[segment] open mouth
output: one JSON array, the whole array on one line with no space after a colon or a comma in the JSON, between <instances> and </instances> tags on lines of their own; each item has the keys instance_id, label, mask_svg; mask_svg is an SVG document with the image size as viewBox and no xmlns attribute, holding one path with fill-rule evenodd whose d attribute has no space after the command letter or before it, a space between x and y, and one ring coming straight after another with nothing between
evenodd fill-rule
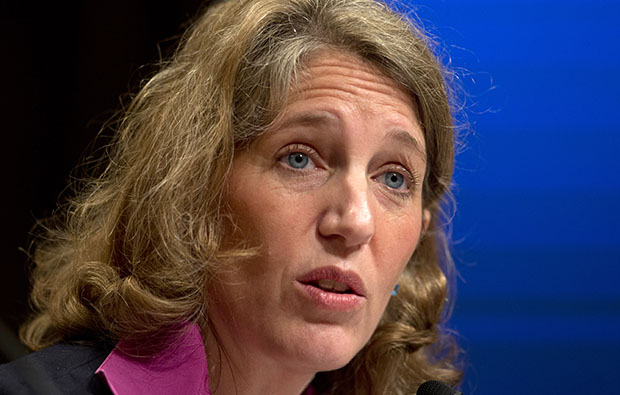
<instances>
[{"instance_id":1,"label":"open mouth","mask_svg":"<svg viewBox=\"0 0 620 395\"><path fill-rule=\"evenodd\" d=\"M297 278L297 281L307 287L308 290L315 290L317 295L321 294L326 295L345 297L365 297L366 291L361 277L352 270L344 271L335 266L324 266L310 271Z\"/></svg>"},{"instance_id":2,"label":"open mouth","mask_svg":"<svg viewBox=\"0 0 620 395\"><path fill-rule=\"evenodd\" d=\"M305 300L310 301L311 305L322 311L352 312L357 311L363 307L366 302L366 290L362 279L355 271L349 270L344 271L336 266L331 265L313 269L295 279L302 295L305 296Z\"/></svg>"},{"instance_id":3,"label":"open mouth","mask_svg":"<svg viewBox=\"0 0 620 395\"><path fill-rule=\"evenodd\" d=\"M321 280L307 282L306 285L310 285L318 288L326 292L329 292L343 294L354 294L353 290L347 285L341 282L329 279L319 279Z\"/></svg>"}]
</instances>

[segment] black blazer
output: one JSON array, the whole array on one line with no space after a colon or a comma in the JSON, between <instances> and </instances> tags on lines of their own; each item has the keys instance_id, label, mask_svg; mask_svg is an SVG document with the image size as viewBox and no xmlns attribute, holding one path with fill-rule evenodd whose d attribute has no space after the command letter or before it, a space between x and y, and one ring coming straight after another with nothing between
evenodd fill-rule
<instances>
[{"instance_id":1,"label":"black blazer","mask_svg":"<svg viewBox=\"0 0 620 395\"><path fill-rule=\"evenodd\" d=\"M107 395L111 394L108 386L95 375L96 369L100 366L111 351L110 349L79 345L63 344L57 344L33 353L6 364L0 366L0 395L17 394L88 394Z\"/></svg>"}]
</instances>

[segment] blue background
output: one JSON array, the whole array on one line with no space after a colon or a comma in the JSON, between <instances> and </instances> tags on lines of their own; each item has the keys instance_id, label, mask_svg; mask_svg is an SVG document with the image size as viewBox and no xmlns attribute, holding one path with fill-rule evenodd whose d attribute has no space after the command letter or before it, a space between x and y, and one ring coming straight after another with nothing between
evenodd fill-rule
<instances>
[{"instance_id":1,"label":"blue background","mask_svg":"<svg viewBox=\"0 0 620 395\"><path fill-rule=\"evenodd\" d=\"M442 42L466 92L465 111L471 125L455 176L457 209L453 223L456 261L461 275L457 303L452 323L470 360L463 387L464 395L617 393L620 364L620 238L619 233L620 171L620 76L620 1L467 1L411 0L424 23ZM0 288L0 342L7 343L28 313L26 255L17 249L28 247L27 235L36 218L47 218L68 181L67 177L113 109L119 108L119 96L134 90L154 69L140 65L156 63L160 53L170 54L186 20L198 10L203 0L186 0L170 3L111 0L103 2L10 2L0 3L0 39L7 59L0 64L4 77L2 98L4 150L1 156L6 202L1 217L3 221ZM0 361L8 361L21 353L2 348Z\"/></svg>"},{"instance_id":2,"label":"blue background","mask_svg":"<svg viewBox=\"0 0 620 395\"><path fill-rule=\"evenodd\" d=\"M535 394L620 393L617 384L620 367L620 233L617 228L620 218L620 154L620 44L620 3L611 1L470 1L465 2L449 1L414 1L416 13L431 33L437 35L466 93L464 109L471 126L464 137L465 147L456 159L455 192L458 207L453 221L454 251L459 272L457 303L451 325L460 335L460 341L469 356L463 394Z\"/></svg>"}]
</instances>

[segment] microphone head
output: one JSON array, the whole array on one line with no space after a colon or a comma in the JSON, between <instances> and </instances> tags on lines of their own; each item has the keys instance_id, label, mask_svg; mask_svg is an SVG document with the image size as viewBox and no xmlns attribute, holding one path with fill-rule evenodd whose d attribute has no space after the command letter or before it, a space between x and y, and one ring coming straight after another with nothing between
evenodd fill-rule
<instances>
[{"instance_id":1,"label":"microphone head","mask_svg":"<svg viewBox=\"0 0 620 395\"><path fill-rule=\"evenodd\" d=\"M447 385L440 381L435 380L431 380L424 383L419 387L416 393L418 395L462 395L462 393L454 390Z\"/></svg>"}]
</instances>

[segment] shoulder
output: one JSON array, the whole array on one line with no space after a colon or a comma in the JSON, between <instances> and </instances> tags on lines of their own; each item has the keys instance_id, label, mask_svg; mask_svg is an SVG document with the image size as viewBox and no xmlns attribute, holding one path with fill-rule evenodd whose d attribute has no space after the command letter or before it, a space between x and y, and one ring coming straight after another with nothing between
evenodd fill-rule
<instances>
[{"instance_id":1,"label":"shoulder","mask_svg":"<svg viewBox=\"0 0 620 395\"><path fill-rule=\"evenodd\" d=\"M111 350L106 347L99 348L90 346L67 344L58 344L25 356L7 364L0 365L0 395L15 394L109 394L107 387L94 374Z\"/></svg>"}]
</instances>

